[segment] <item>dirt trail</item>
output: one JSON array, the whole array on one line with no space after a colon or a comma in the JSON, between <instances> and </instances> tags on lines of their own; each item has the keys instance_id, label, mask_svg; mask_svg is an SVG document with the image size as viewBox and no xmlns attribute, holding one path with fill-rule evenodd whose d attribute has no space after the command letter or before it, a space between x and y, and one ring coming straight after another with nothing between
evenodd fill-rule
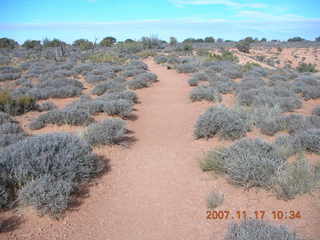
<instances>
[{"instance_id":1,"label":"dirt trail","mask_svg":"<svg viewBox=\"0 0 320 240\"><path fill-rule=\"evenodd\" d=\"M158 75L160 81L150 88L137 91L141 104L136 105L137 120L128 122L128 126L137 140L128 150L120 147L105 147L96 150L110 159L112 170L98 181L97 186L91 188L89 197L79 207L79 211L68 212L66 217L57 223L45 217L28 216L26 222L10 235L10 239L74 239L119 240L186 239L207 239L212 231L203 231L203 225L208 225L206 218L206 198L210 185L199 169L197 158L212 145L208 142L203 142L202 147L196 146L193 137L193 126L199 115L209 104L205 103L194 104L190 102L189 97L190 88L187 83L187 75L177 73L173 70L167 70L163 67L147 60L150 70Z\"/></svg>"},{"instance_id":2,"label":"dirt trail","mask_svg":"<svg viewBox=\"0 0 320 240\"><path fill-rule=\"evenodd\" d=\"M158 75L160 81L150 88L137 91L141 104L136 105L137 120L128 121L128 128L138 140L129 148L125 148L117 146L100 148L95 151L111 159L111 171L97 180L97 184L89 189L89 195L78 208L73 211L68 211L65 218L58 222L45 217L40 218L29 212L24 213L25 222L20 225L16 230L5 234L3 239L34 240L58 239L79 240L172 240L195 240L222 239L228 225L232 220L206 220L206 200L209 192L213 190L223 192L225 197L224 204L219 209L234 211L245 210L249 213L257 210L280 210L287 211L292 210L301 211L303 215L302 220L284 220L280 222L289 226L306 236L319 237L320 233L317 227L320 223L320 210L317 206L318 199L310 196L304 196L288 202L278 200L269 192L252 190L248 192L238 187L232 186L223 178L215 177L202 173L198 164L198 159L210 148L231 143L213 138L208 141L204 140L193 140L193 126L199 116L210 104L206 103L191 103L189 99L190 88L187 83L188 75L180 74L156 64L151 60L147 60L150 70ZM230 105L233 101L230 95L224 98L224 104ZM272 220L269 213L267 220Z\"/></svg>"}]
</instances>

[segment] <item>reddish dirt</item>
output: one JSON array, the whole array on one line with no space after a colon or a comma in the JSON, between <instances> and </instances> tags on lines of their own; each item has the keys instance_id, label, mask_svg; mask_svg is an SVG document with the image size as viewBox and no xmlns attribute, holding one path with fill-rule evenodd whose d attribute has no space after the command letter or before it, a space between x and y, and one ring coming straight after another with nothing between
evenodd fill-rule
<instances>
[{"instance_id":1,"label":"reddish dirt","mask_svg":"<svg viewBox=\"0 0 320 240\"><path fill-rule=\"evenodd\" d=\"M147 60L150 70L158 75L160 82L149 88L137 91L142 104L136 105L137 120L128 122L128 128L138 140L128 148L117 146L96 148L95 151L111 159L111 171L96 181L90 189L88 198L83 199L81 204L72 211L68 211L65 218L59 221L53 220L46 217L37 217L33 211L23 211L24 222L13 231L1 235L1 239L41 240L50 239L125 240L196 239L200 240L215 239L222 239L228 225L232 220L206 220L207 204L206 200L209 193L214 190L224 193L225 201L217 210L225 210L232 211L235 217L235 211L246 211L248 215L253 216L255 210L267 210L265 219L272 220L271 211L278 210L287 211L291 210L300 211L302 218L295 220L283 220L275 222L284 224L297 231L305 237L320 238L320 217L319 194L302 196L290 201L277 200L272 193L261 190L244 191L243 188L232 186L223 177L201 172L199 165L199 160L208 149L219 146L225 146L232 143L215 138L208 140L195 140L193 136L193 127L198 117L210 104L205 102L193 103L188 99L190 88L187 83L188 75L177 73ZM228 101L230 106L230 97L226 97Z\"/></svg>"}]
</instances>

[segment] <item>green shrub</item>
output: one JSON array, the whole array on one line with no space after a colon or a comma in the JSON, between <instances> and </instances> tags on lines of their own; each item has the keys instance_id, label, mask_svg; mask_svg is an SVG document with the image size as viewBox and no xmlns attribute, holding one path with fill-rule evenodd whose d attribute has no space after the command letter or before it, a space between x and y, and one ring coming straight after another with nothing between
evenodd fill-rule
<instances>
[{"instance_id":1,"label":"green shrub","mask_svg":"<svg viewBox=\"0 0 320 240\"><path fill-rule=\"evenodd\" d=\"M15 40L6 38L0 38L0 48L6 48L13 49L19 46L19 45Z\"/></svg>"},{"instance_id":2,"label":"green shrub","mask_svg":"<svg viewBox=\"0 0 320 240\"><path fill-rule=\"evenodd\" d=\"M102 46L106 47L110 47L115 44L117 40L113 37L105 37L104 40L103 38L99 44Z\"/></svg>"},{"instance_id":3,"label":"green shrub","mask_svg":"<svg viewBox=\"0 0 320 240\"><path fill-rule=\"evenodd\" d=\"M22 44L22 48L23 47L27 49L33 49L40 48L42 47L41 42L42 41L32 40L27 40Z\"/></svg>"},{"instance_id":4,"label":"green shrub","mask_svg":"<svg viewBox=\"0 0 320 240\"><path fill-rule=\"evenodd\" d=\"M79 40L75 40L72 45L78 47L82 50L86 50L93 49L94 45L93 42L90 41L86 39L77 39Z\"/></svg>"},{"instance_id":5,"label":"green shrub","mask_svg":"<svg viewBox=\"0 0 320 240\"><path fill-rule=\"evenodd\" d=\"M315 64L307 63L309 64L305 63L300 63L298 67L297 66L297 71L300 72L313 72L311 73L317 72L316 66Z\"/></svg>"},{"instance_id":6,"label":"green shrub","mask_svg":"<svg viewBox=\"0 0 320 240\"><path fill-rule=\"evenodd\" d=\"M10 114L11 115L20 115L26 112L36 109L36 102L35 98L27 96L23 96L15 98L11 97L11 95L7 92L1 92L0 90L0 111L2 111Z\"/></svg>"}]
</instances>

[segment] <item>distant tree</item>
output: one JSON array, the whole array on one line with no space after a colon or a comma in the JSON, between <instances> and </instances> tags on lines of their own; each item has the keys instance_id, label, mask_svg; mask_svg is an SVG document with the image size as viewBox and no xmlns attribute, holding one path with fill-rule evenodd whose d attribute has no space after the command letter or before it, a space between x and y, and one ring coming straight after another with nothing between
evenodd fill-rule
<instances>
[{"instance_id":1,"label":"distant tree","mask_svg":"<svg viewBox=\"0 0 320 240\"><path fill-rule=\"evenodd\" d=\"M161 48L163 44L163 41L159 39L159 38L155 36L150 36L152 37L142 37L141 41L143 45L144 48L146 49Z\"/></svg>"},{"instance_id":2,"label":"distant tree","mask_svg":"<svg viewBox=\"0 0 320 240\"><path fill-rule=\"evenodd\" d=\"M199 38L197 40L196 38L194 42L197 43L203 43L205 41L203 39Z\"/></svg>"},{"instance_id":3,"label":"distant tree","mask_svg":"<svg viewBox=\"0 0 320 240\"><path fill-rule=\"evenodd\" d=\"M13 49L19 46L18 42L15 41L15 40L7 38L0 38L0 48L6 48Z\"/></svg>"},{"instance_id":4,"label":"distant tree","mask_svg":"<svg viewBox=\"0 0 320 240\"><path fill-rule=\"evenodd\" d=\"M170 37L169 44L173 46L175 46L178 42L176 38L174 37Z\"/></svg>"},{"instance_id":5,"label":"distant tree","mask_svg":"<svg viewBox=\"0 0 320 240\"><path fill-rule=\"evenodd\" d=\"M193 38L188 38L184 40L183 43L194 43L195 41L195 39Z\"/></svg>"},{"instance_id":6,"label":"distant tree","mask_svg":"<svg viewBox=\"0 0 320 240\"><path fill-rule=\"evenodd\" d=\"M255 42L255 40L251 37L247 37L244 39L242 40L250 44Z\"/></svg>"},{"instance_id":7,"label":"distant tree","mask_svg":"<svg viewBox=\"0 0 320 240\"><path fill-rule=\"evenodd\" d=\"M116 38L109 36L110 37L105 37L100 43L100 45L106 47L110 47L114 44L115 44L117 40L116 39Z\"/></svg>"},{"instance_id":8,"label":"distant tree","mask_svg":"<svg viewBox=\"0 0 320 240\"><path fill-rule=\"evenodd\" d=\"M86 39L77 39L79 40L75 40L72 45L78 47L82 50L88 50L93 48L94 47L94 43Z\"/></svg>"},{"instance_id":9,"label":"distant tree","mask_svg":"<svg viewBox=\"0 0 320 240\"><path fill-rule=\"evenodd\" d=\"M26 40L22 45L22 47L29 49L40 49L42 47L41 42L42 41L34 40Z\"/></svg>"},{"instance_id":10,"label":"distant tree","mask_svg":"<svg viewBox=\"0 0 320 240\"><path fill-rule=\"evenodd\" d=\"M298 42L306 40L300 37L294 37L289 39L288 38L288 42Z\"/></svg>"},{"instance_id":11,"label":"distant tree","mask_svg":"<svg viewBox=\"0 0 320 240\"><path fill-rule=\"evenodd\" d=\"M315 41L320 42L320 36L316 38L315 37Z\"/></svg>"},{"instance_id":12,"label":"distant tree","mask_svg":"<svg viewBox=\"0 0 320 240\"><path fill-rule=\"evenodd\" d=\"M267 39L265 38L263 38L259 41L262 42L267 42Z\"/></svg>"},{"instance_id":13,"label":"distant tree","mask_svg":"<svg viewBox=\"0 0 320 240\"><path fill-rule=\"evenodd\" d=\"M46 47L62 47L66 45L66 43L61 40L55 38L52 40L47 39L49 38L45 38L43 41L43 46Z\"/></svg>"},{"instance_id":14,"label":"distant tree","mask_svg":"<svg viewBox=\"0 0 320 240\"><path fill-rule=\"evenodd\" d=\"M225 40L226 44L228 42L234 42L231 40Z\"/></svg>"},{"instance_id":15,"label":"distant tree","mask_svg":"<svg viewBox=\"0 0 320 240\"><path fill-rule=\"evenodd\" d=\"M131 39L127 39L123 42L126 43L134 43L135 41Z\"/></svg>"},{"instance_id":16,"label":"distant tree","mask_svg":"<svg viewBox=\"0 0 320 240\"><path fill-rule=\"evenodd\" d=\"M219 43L223 43L225 41L221 38L218 38L217 41Z\"/></svg>"},{"instance_id":17,"label":"distant tree","mask_svg":"<svg viewBox=\"0 0 320 240\"><path fill-rule=\"evenodd\" d=\"M240 41L236 44L236 48L241 52L248 53L250 53L250 41L240 40L242 41Z\"/></svg>"},{"instance_id":18,"label":"distant tree","mask_svg":"<svg viewBox=\"0 0 320 240\"><path fill-rule=\"evenodd\" d=\"M215 41L216 40L212 37L207 37L203 40L207 43L214 43Z\"/></svg>"}]
</instances>

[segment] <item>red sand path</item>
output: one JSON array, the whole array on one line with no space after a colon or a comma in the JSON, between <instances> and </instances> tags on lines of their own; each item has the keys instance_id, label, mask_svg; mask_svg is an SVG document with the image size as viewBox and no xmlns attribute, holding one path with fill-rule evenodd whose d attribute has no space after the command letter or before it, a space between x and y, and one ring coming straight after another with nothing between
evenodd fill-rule
<instances>
[{"instance_id":1,"label":"red sand path","mask_svg":"<svg viewBox=\"0 0 320 240\"><path fill-rule=\"evenodd\" d=\"M211 190L222 191L225 196L225 200L220 210L245 210L249 211L262 210L300 210L303 216L301 220L289 220L280 222L296 229L300 233L310 236L320 236L319 223L320 210L317 205L318 199L310 196L304 196L288 202L277 200L272 194L262 191L258 193L254 190L247 192L240 188L229 185L222 177L216 178L201 172L198 161L204 152L216 145L231 144L217 139L195 141L193 137L193 126L198 117L210 104L206 103L191 103L189 99L190 88L187 83L188 75L180 74L147 60L150 70L158 75L160 82L149 88L137 91L141 104L136 105L138 120L128 122L128 128L138 140L129 148L118 147L103 147L95 150L110 159L112 170L98 180L96 185L90 188L89 197L74 211L68 211L65 218L57 222L46 217L40 218L29 212L24 213L25 221L15 231L0 235L0 239L43 240L50 239L87 240L193 240L222 239L228 224L232 220L206 220L206 198Z\"/></svg>"}]
</instances>

